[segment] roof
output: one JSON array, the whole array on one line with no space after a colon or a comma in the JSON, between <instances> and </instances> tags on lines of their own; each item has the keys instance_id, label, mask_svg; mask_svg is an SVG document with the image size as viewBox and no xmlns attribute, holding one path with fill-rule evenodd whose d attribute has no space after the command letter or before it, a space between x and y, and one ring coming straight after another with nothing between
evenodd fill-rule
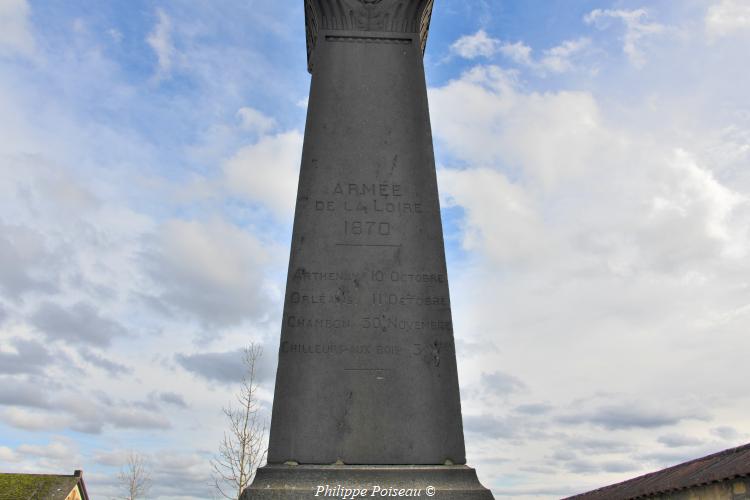
<instances>
[{"instance_id":1,"label":"roof","mask_svg":"<svg viewBox=\"0 0 750 500\"><path fill-rule=\"evenodd\" d=\"M89 500L80 469L72 475L36 474L14 473L0 473L0 500L18 500L22 499L45 500L65 500L72 490L79 485L82 500Z\"/></svg>"},{"instance_id":2,"label":"roof","mask_svg":"<svg viewBox=\"0 0 750 500\"><path fill-rule=\"evenodd\" d=\"M623 482L608 486L589 492L569 497L569 499L592 500L624 500L644 498L648 498L652 496L740 477L750 476L750 443L742 446L726 450L645 475Z\"/></svg>"}]
</instances>

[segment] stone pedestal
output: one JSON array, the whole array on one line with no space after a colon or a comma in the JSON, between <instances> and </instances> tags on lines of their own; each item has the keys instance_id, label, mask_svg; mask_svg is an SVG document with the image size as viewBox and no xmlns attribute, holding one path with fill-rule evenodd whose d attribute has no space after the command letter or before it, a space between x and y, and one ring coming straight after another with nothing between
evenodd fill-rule
<instances>
[{"instance_id":1,"label":"stone pedestal","mask_svg":"<svg viewBox=\"0 0 750 500\"><path fill-rule=\"evenodd\" d=\"M311 486L329 478L347 488L363 485L426 487L433 480L437 489L462 495L443 498L492 498L489 492L480 486L472 469L444 464L466 464L447 273L422 56L427 36L433 0L309 0L305 1L309 66L312 78L289 265L268 454L269 466L262 469L244 498L307 498ZM264 496L270 490L287 496ZM281 465L287 463L304 464L294 468ZM338 467L334 463L357 464Z\"/></svg>"},{"instance_id":2,"label":"stone pedestal","mask_svg":"<svg viewBox=\"0 0 750 500\"><path fill-rule=\"evenodd\" d=\"M474 470L464 465L454 466L331 466L309 465L292 466L282 465L270 465L259 469L253 485L244 492L242 500L295 500L321 498L415 498L445 500L492 500L492 494L479 483Z\"/></svg>"}]
</instances>

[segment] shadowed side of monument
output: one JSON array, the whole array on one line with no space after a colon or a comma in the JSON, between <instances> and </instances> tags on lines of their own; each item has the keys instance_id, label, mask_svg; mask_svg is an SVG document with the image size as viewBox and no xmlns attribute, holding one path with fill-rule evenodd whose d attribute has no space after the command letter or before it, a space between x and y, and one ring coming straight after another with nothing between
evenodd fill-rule
<instances>
[{"instance_id":1,"label":"shadowed side of monument","mask_svg":"<svg viewBox=\"0 0 750 500\"><path fill-rule=\"evenodd\" d=\"M309 67L312 79L287 282L267 465L261 470L242 498L313 498L319 485L366 489L393 487L420 489L435 488L435 498L493 498L466 465L451 310L422 55L427 37L433 0L309 0L305 1Z\"/></svg>"}]
</instances>

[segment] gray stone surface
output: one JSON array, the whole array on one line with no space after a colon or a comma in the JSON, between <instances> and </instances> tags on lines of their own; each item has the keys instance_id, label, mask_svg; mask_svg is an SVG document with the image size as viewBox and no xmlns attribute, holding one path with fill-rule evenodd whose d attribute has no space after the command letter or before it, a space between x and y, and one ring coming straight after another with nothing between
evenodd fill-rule
<instances>
[{"instance_id":1,"label":"gray stone surface","mask_svg":"<svg viewBox=\"0 0 750 500\"><path fill-rule=\"evenodd\" d=\"M424 464L465 463L465 456L448 284L422 56L422 19L432 3L418 0L311 0L307 2L308 32L314 32L311 55L312 79L290 259L268 455L269 463L333 464ZM410 31L379 31L399 27Z\"/></svg>"},{"instance_id":2,"label":"gray stone surface","mask_svg":"<svg viewBox=\"0 0 750 500\"><path fill-rule=\"evenodd\" d=\"M419 491L419 497L447 500L491 499L493 494L481 486L474 471L466 465L449 291L422 56L427 38L433 0L305 0L309 65L312 79L289 266L267 464L259 470L253 483L243 494L243 499L351 498L345 490L366 489L370 498L384 496L374 488Z\"/></svg>"},{"instance_id":3,"label":"gray stone surface","mask_svg":"<svg viewBox=\"0 0 750 500\"><path fill-rule=\"evenodd\" d=\"M305 1L309 63L312 79L285 300L267 465L261 469L243 498L311 498L318 487L424 489L434 486L437 499L493 498L466 463L448 282L422 57L427 35L433 0L309 0Z\"/></svg>"},{"instance_id":4,"label":"gray stone surface","mask_svg":"<svg viewBox=\"0 0 750 500\"><path fill-rule=\"evenodd\" d=\"M474 470L466 466L297 466L271 465L260 469L252 486L244 492L242 500L290 500L320 498L382 498L384 493L391 493L390 497L396 496L427 499L450 500L492 500L492 494L480 485ZM329 494L325 495L327 485Z\"/></svg>"}]
</instances>

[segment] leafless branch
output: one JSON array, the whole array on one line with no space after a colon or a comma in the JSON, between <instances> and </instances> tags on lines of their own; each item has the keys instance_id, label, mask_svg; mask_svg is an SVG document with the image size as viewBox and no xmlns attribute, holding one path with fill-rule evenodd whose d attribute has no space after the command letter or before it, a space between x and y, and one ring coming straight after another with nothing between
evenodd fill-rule
<instances>
[{"instance_id":1,"label":"leafless branch","mask_svg":"<svg viewBox=\"0 0 750 500\"><path fill-rule=\"evenodd\" d=\"M125 493L124 500L135 500L144 499L149 492L152 484L151 478L146 466L146 462L143 456L135 452L130 452L127 458L127 462L118 474L118 479L122 489Z\"/></svg>"},{"instance_id":2,"label":"leafless branch","mask_svg":"<svg viewBox=\"0 0 750 500\"><path fill-rule=\"evenodd\" d=\"M239 500L243 490L251 483L256 470L265 459L267 450L266 445L266 420L260 412L260 406L256 395L258 387L256 381L256 364L262 353L262 346L252 343L243 352L245 371L239 391L236 396L236 403L222 409L226 417L228 427L219 446L218 454L211 460L212 474L216 490L224 497L230 500Z\"/></svg>"}]
</instances>

